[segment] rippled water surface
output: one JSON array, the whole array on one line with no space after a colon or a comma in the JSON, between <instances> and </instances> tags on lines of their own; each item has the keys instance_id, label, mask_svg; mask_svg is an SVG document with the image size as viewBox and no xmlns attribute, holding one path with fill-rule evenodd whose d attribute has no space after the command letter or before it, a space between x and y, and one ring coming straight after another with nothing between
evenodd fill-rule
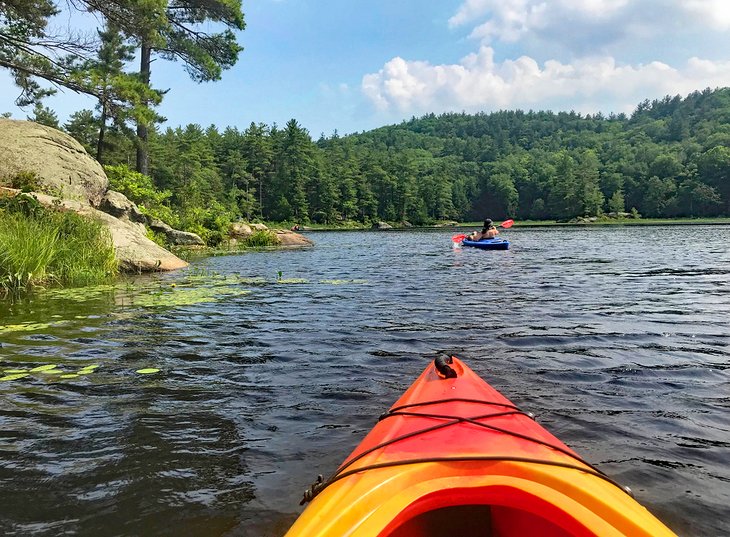
<instances>
[{"instance_id":1,"label":"rippled water surface","mask_svg":"<svg viewBox=\"0 0 730 537\"><path fill-rule=\"evenodd\" d=\"M186 271L83 292L52 292L14 303L0 304L0 535L215 535L280 536L297 515L302 490L320 473L330 474L438 351L455 352L487 380L591 462L634 491L638 500L683 536L713 536L730 532L730 226L676 226L672 227L512 229L502 234L514 241L509 252L451 249L449 231L311 233L316 246L308 250L261 252L203 260ZM158 374L136 373L140 368L158 368Z\"/></svg>"}]
</instances>

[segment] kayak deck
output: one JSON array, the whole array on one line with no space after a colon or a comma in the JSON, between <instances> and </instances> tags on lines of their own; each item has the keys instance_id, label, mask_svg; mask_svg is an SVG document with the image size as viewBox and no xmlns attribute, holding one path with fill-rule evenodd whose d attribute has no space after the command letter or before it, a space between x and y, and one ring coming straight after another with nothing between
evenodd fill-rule
<instances>
[{"instance_id":1,"label":"kayak deck","mask_svg":"<svg viewBox=\"0 0 730 537\"><path fill-rule=\"evenodd\" d=\"M436 537L451 535L505 537L532 535L552 537L575 536L660 536L673 534L613 481L585 461L479 377L456 357L449 363L431 364L372 430L329 480L315 484L307 495L312 502L291 529L287 536Z\"/></svg>"}]
</instances>

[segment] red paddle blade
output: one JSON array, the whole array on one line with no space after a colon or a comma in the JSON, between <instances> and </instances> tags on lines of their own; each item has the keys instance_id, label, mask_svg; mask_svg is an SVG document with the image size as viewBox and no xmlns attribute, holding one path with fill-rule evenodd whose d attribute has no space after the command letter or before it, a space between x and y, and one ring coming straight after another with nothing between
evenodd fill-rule
<instances>
[{"instance_id":1,"label":"red paddle blade","mask_svg":"<svg viewBox=\"0 0 730 537\"><path fill-rule=\"evenodd\" d=\"M510 219L505 221L499 226L505 229L507 229L513 226L514 222L514 220Z\"/></svg>"},{"instance_id":2,"label":"red paddle blade","mask_svg":"<svg viewBox=\"0 0 730 537\"><path fill-rule=\"evenodd\" d=\"M465 233L460 235L455 235L452 237L452 241L455 242L462 242L466 237Z\"/></svg>"}]
</instances>

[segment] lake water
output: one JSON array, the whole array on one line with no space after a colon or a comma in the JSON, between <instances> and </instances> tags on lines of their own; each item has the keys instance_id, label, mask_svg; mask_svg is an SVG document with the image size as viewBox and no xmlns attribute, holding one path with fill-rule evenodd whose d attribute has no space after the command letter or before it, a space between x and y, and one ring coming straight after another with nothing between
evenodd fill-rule
<instances>
[{"instance_id":1,"label":"lake water","mask_svg":"<svg viewBox=\"0 0 730 537\"><path fill-rule=\"evenodd\" d=\"M317 246L307 250L258 252L202 260L185 271L84 291L51 292L0 306L0 461L0 535L215 535L280 536L297 515L301 493L319 473L330 474L438 351L454 353L567 444L620 483L632 487L637 499L682 536L709 536L730 534L730 226L668 226L644 227L512 229L501 234L513 241L508 252L451 249L451 231L310 233ZM141 368L158 368L158 374L136 373ZM56 367L47 371L28 371L43 365Z\"/></svg>"}]
</instances>

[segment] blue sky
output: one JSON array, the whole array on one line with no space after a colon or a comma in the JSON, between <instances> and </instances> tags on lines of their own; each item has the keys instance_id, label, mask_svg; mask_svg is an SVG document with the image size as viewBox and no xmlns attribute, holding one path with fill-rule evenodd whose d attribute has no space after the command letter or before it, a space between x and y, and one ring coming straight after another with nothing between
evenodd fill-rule
<instances>
[{"instance_id":1,"label":"blue sky","mask_svg":"<svg viewBox=\"0 0 730 537\"><path fill-rule=\"evenodd\" d=\"M224 73L222 81L200 85L189 80L181 64L159 60L153 63L153 86L170 89L159 110L171 127L189 123L246 128L251 122L282 125L293 117L314 136L362 131L432 112L525 109L575 110L584 113L631 112L641 100L730 85L730 0L243 0L247 27L239 36L244 49L236 66ZM47 100L63 122L75 110L94 107L91 100L66 92ZM0 77L0 109L22 119L29 113L12 105L17 93L6 74Z\"/></svg>"}]
</instances>

